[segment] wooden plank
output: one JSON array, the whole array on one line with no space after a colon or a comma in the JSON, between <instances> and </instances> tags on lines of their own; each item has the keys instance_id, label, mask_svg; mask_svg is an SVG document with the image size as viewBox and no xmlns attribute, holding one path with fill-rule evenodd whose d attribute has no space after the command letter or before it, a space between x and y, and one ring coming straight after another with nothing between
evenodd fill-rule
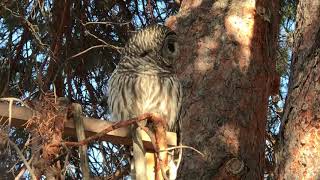
<instances>
[{"instance_id":1,"label":"wooden plank","mask_svg":"<svg viewBox=\"0 0 320 180\"><path fill-rule=\"evenodd\" d=\"M77 137L78 141L82 141L82 140L86 139L84 127L83 122L82 114L83 114L81 105L77 103L72 103L71 108L72 106L72 119L74 123ZM90 170L89 166L87 150L88 150L88 145L84 145L79 147L80 166L82 171L82 176L84 180L89 180L90 178Z\"/></svg>"},{"instance_id":2,"label":"wooden plank","mask_svg":"<svg viewBox=\"0 0 320 180\"><path fill-rule=\"evenodd\" d=\"M33 115L33 111L25 107L18 106L13 104L12 109L12 120L11 125L14 127L20 128L24 126L28 119L30 119ZM84 122L84 126L86 137L89 137L101 131L112 124L112 122L104 120L86 117L83 117ZM132 145L132 142L130 137L130 133L128 128L121 128L108 133L102 140L110 142L115 144ZM65 121L64 135L69 136L76 137L76 133L74 125L72 119ZM9 104L7 103L0 102L0 119L3 118L1 122L2 122L9 117ZM176 134L172 132L167 132L167 138L168 146L176 146ZM144 132L142 137L146 148L148 151L152 151L153 148L149 136Z\"/></svg>"}]
</instances>

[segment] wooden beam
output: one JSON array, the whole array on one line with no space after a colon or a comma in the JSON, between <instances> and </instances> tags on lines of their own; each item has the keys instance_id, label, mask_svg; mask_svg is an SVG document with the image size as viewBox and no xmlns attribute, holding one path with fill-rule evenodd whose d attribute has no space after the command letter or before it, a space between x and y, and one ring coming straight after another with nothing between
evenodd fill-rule
<instances>
[{"instance_id":1,"label":"wooden beam","mask_svg":"<svg viewBox=\"0 0 320 180\"><path fill-rule=\"evenodd\" d=\"M11 126L19 128L23 128L28 119L32 117L34 112L29 109L30 108L14 105L13 104L12 109ZM87 138L101 131L112 124L112 122L104 120L91 118L87 117L83 117L85 133ZM115 144L132 145L132 142L130 137L130 133L128 128L121 128L111 132L102 140L110 142ZM64 136L71 136L76 138L76 133L73 121L70 119L65 122ZM9 117L9 104L0 102L0 121L2 118L2 122ZM172 132L167 132L167 138L168 146L176 146L176 134ZM149 137L145 132L142 137L146 148L149 152L153 150L152 144Z\"/></svg>"}]
</instances>

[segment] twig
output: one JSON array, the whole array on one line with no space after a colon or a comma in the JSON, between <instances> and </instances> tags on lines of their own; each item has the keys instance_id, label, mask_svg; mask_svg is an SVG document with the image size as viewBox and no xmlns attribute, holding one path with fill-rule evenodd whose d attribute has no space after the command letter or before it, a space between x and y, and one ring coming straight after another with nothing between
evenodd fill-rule
<instances>
[{"instance_id":1,"label":"twig","mask_svg":"<svg viewBox=\"0 0 320 180\"><path fill-rule=\"evenodd\" d=\"M155 21L155 18L153 12L153 8L151 4L151 0L148 0L147 3L147 10L149 13L151 17L151 20L154 21Z\"/></svg>"},{"instance_id":2,"label":"twig","mask_svg":"<svg viewBox=\"0 0 320 180\"><path fill-rule=\"evenodd\" d=\"M41 49L45 50L44 47L48 47L50 46L42 42L39 35L38 34L36 29L35 29L33 24L22 16L18 14L19 13L13 11L9 8L5 6L5 5L1 3L0 6L2 6L5 10L9 11L11 15L21 20L24 24L25 25L27 26L29 31L33 36L35 40Z\"/></svg>"},{"instance_id":3,"label":"twig","mask_svg":"<svg viewBox=\"0 0 320 180\"><path fill-rule=\"evenodd\" d=\"M61 173L65 178L67 171L67 170L69 163L69 158L70 154L69 151L66 155L65 162L64 160L64 165L61 171Z\"/></svg>"},{"instance_id":4,"label":"twig","mask_svg":"<svg viewBox=\"0 0 320 180\"><path fill-rule=\"evenodd\" d=\"M91 31L85 30L85 34L88 35L89 35L93 37L107 46L116 50L119 52L120 48L121 49L123 48L119 47L109 44L95 35L90 32Z\"/></svg>"},{"instance_id":5,"label":"twig","mask_svg":"<svg viewBox=\"0 0 320 180\"><path fill-rule=\"evenodd\" d=\"M83 51L68 58L66 59L69 60L73 59L81 55L86 53L91 50L97 48L103 48L112 46L110 45L95 45L97 46L93 46Z\"/></svg>"},{"instance_id":6,"label":"twig","mask_svg":"<svg viewBox=\"0 0 320 180\"><path fill-rule=\"evenodd\" d=\"M54 101L56 105L57 103L57 96L55 84L53 83L54 97Z\"/></svg>"},{"instance_id":7,"label":"twig","mask_svg":"<svg viewBox=\"0 0 320 180\"><path fill-rule=\"evenodd\" d=\"M130 23L132 22L125 22L121 23L115 22L89 22L82 24L85 26L97 24L110 25L114 24L119 25L125 25Z\"/></svg>"},{"instance_id":8,"label":"twig","mask_svg":"<svg viewBox=\"0 0 320 180\"><path fill-rule=\"evenodd\" d=\"M85 31L85 35L89 35L105 45L105 47L107 47L112 48L116 50L120 53L120 52L122 48L120 47L115 46L110 44L106 42L102 39L93 34L89 31L86 29ZM83 24L81 21L82 27L83 25L85 29L86 24ZM94 23L100 23L98 22L91 22Z\"/></svg>"},{"instance_id":9,"label":"twig","mask_svg":"<svg viewBox=\"0 0 320 180\"><path fill-rule=\"evenodd\" d=\"M24 165L22 168L15 178L15 180L20 180L20 177L25 173L26 169L26 168Z\"/></svg>"},{"instance_id":10,"label":"twig","mask_svg":"<svg viewBox=\"0 0 320 180\"><path fill-rule=\"evenodd\" d=\"M16 152L19 156L28 170L33 180L36 180L37 179L35 174L29 164L20 150L16 144L9 139L8 140L9 144L14 148Z\"/></svg>"},{"instance_id":11,"label":"twig","mask_svg":"<svg viewBox=\"0 0 320 180\"><path fill-rule=\"evenodd\" d=\"M172 147L162 150L160 150L160 152L173 150L176 149L182 149L182 148L186 149L190 149L196 152L202 156L203 157L205 157L205 155L200 151L192 147L183 145L181 145L179 146Z\"/></svg>"}]
</instances>

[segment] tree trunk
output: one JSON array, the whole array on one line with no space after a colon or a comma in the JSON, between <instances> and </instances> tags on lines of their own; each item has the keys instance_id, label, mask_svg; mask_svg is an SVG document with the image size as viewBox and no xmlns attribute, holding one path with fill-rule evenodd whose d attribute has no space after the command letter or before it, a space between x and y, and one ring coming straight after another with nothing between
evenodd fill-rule
<instances>
[{"instance_id":1,"label":"tree trunk","mask_svg":"<svg viewBox=\"0 0 320 180\"><path fill-rule=\"evenodd\" d=\"M192 146L204 153L206 157L202 157L197 153L190 150L183 150L183 160L181 166L180 179L262 179L264 172L265 134L267 111L267 101L272 89L275 73L275 62L274 57L277 41L279 18L279 0L266 1L260 0L219 0L215 1L205 0L183 0L181 6L180 11L177 16L170 18L166 24L176 30L181 39L181 55L178 64L178 71L184 87L184 104L182 116L182 140L184 145Z\"/></svg>"},{"instance_id":2,"label":"tree trunk","mask_svg":"<svg viewBox=\"0 0 320 180\"><path fill-rule=\"evenodd\" d=\"M294 40L293 55L291 69L292 73L290 81L289 92L282 122L281 137L278 164L279 179L320 179L320 71L319 67L320 57L320 2L312 0L299 1L297 9L295 38Z\"/></svg>"}]
</instances>

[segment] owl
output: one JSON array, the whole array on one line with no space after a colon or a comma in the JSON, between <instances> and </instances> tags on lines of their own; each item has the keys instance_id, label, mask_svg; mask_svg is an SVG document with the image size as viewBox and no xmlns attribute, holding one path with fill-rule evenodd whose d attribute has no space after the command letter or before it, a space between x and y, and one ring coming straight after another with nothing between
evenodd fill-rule
<instances>
[{"instance_id":1,"label":"owl","mask_svg":"<svg viewBox=\"0 0 320 180\"><path fill-rule=\"evenodd\" d=\"M110 78L108 87L109 91L108 105L111 111L112 119L116 121L124 120L138 116L144 113L156 113L166 120L167 131L180 133L180 123L179 116L182 100L182 88L176 75L174 66L176 58L179 56L179 48L177 35L167 27L160 25L152 25L136 33L129 39L122 52L122 58ZM143 165L145 151L143 147L141 136L138 132L139 127L132 127L134 166L136 180L145 179L145 174L139 174L141 168L145 168Z\"/></svg>"}]
</instances>

